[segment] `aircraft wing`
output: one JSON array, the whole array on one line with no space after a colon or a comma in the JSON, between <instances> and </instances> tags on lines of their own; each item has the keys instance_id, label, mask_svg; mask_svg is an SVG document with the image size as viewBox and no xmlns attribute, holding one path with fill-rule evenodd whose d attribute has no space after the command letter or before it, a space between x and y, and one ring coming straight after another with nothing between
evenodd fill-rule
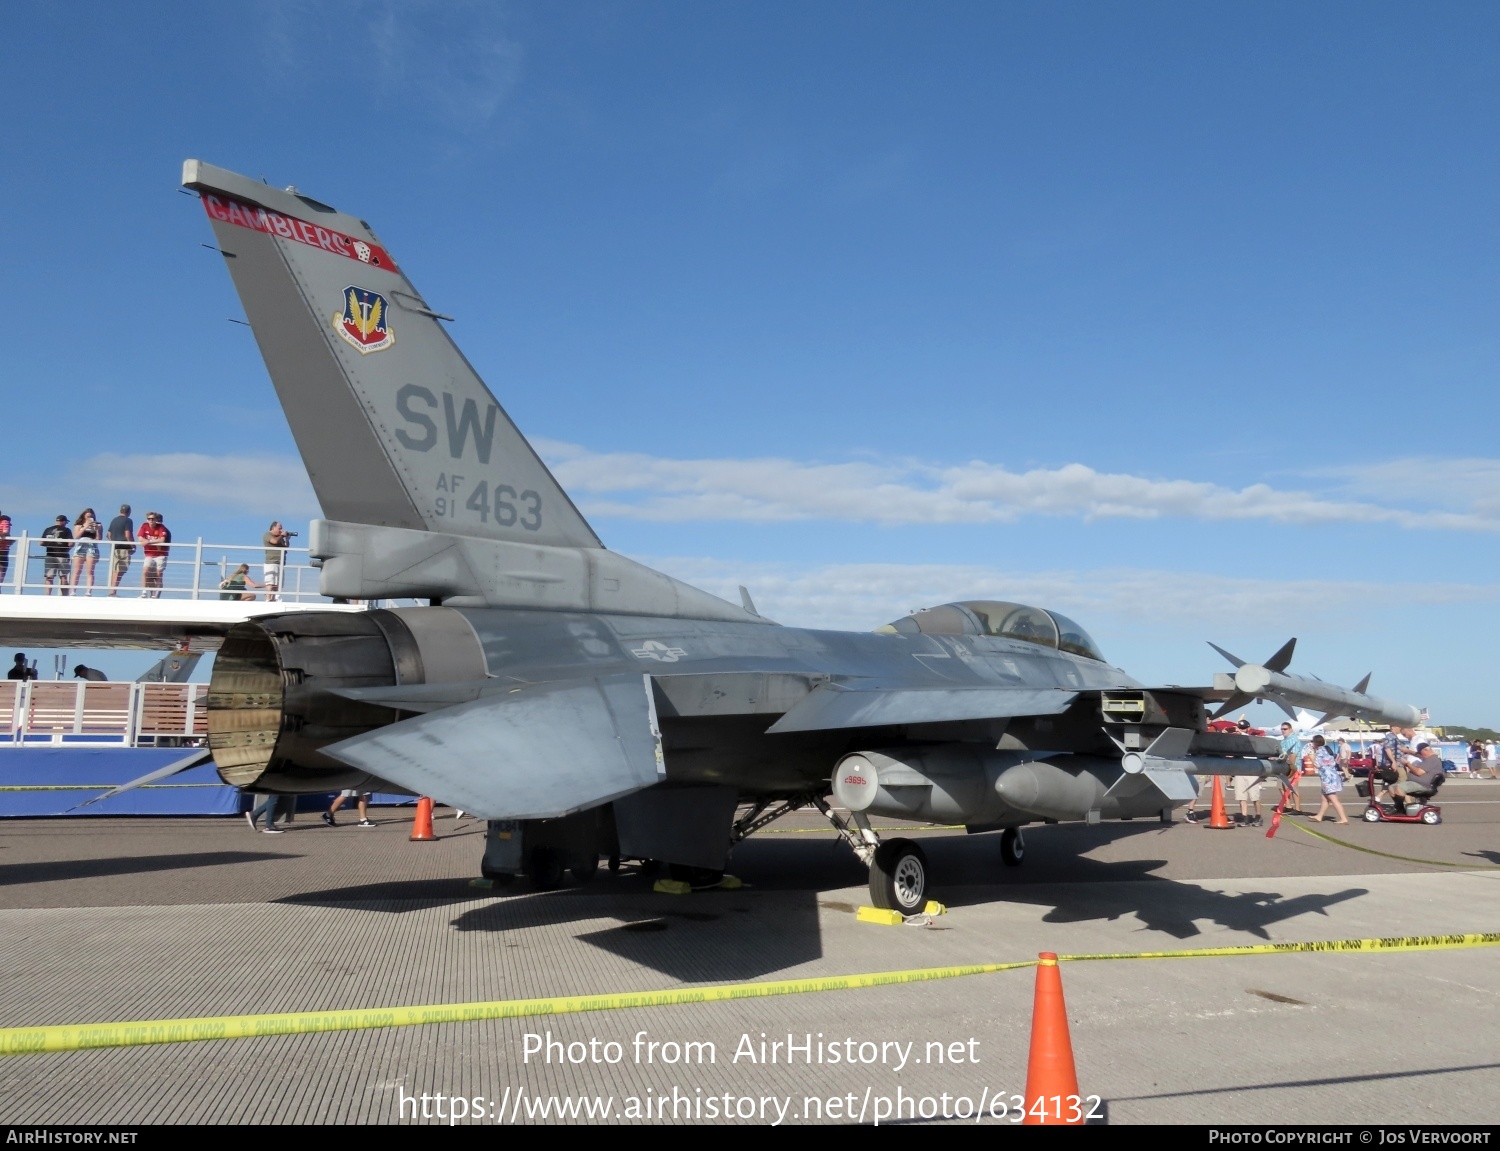
<instances>
[{"instance_id":1,"label":"aircraft wing","mask_svg":"<svg viewBox=\"0 0 1500 1151\"><path fill-rule=\"evenodd\" d=\"M1079 693L1057 688L1017 688L992 686L941 688L894 688L860 684L822 683L767 730L771 733L799 732L1059 714L1067 709Z\"/></svg>"},{"instance_id":2,"label":"aircraft wing","mask_svg":"<svg viewBox=\"0 0 1500 1151\"><path fill-rule=\"evenodd\" d=\"M484 818L555 818L605 802L657 783L664 775L664 762L649 676L626 674L516 687L373 730L328 746L325 753L420 795L428 795Z\"/></svg>"}]
</instances>

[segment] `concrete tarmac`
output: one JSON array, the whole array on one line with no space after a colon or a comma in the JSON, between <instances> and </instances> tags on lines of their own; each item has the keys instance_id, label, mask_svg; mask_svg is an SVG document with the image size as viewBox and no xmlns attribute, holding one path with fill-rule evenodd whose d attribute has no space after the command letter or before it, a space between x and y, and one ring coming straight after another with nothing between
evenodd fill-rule
<instances>
[{"instance_id":1,"label":"concrete tarmac","mask_svg":"<svg viewBox=\"0 0 1500 1151\"><path fill-rule=\"evenodd\" d=\"M997 837L918 831L948 913L922 928L859 924L853 910L867 901L862 868L815 818L798 813L737 848L733 866L745 889L658 896L632 866L554 893L473 890L484 825L439 815L437 843L408 843L410 809L375 809L376 828L325 827L305 814L282 837L251 833L242 819L16 820L0 826L0 1027L515 999L1032 959L1041 950L1078 954L1500 930L1500 782L1455 780L1444 791L1443 825L1313 825L1289 816L1278 835L1142 822L1028 828L1025 867L1001 867ZM459 1122L554 1122L588 1118L719 1121L932 1121L1023 1091L1034 972L1024 969L934 982L761 999L478 1022L0 1057L0 1112L7 1123L392 1122L468 1112ZM1062 969L1081 1090L1101 1097L1111 1123L1493 1123L1500 1114L1491 1085L1500 1066L1500 948L1383 954L1329 953L1068 963Z\"/></svg>"}]
</instances>

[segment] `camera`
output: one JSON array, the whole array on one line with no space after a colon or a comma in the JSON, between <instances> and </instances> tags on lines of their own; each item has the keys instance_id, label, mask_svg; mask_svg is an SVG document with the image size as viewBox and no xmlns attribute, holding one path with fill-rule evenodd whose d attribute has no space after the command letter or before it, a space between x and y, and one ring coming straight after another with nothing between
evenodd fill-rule
<instances>
[{"instance_id":1,"label":"camera","mask_svg":"<svg viewBox=\"0 0 1500 1151\"><path fill-rule=\"evenodd\" d=\"M283 533L289 537L297 537L300 533L287 531L289 532Z\"/></svg>"}]
</instances>

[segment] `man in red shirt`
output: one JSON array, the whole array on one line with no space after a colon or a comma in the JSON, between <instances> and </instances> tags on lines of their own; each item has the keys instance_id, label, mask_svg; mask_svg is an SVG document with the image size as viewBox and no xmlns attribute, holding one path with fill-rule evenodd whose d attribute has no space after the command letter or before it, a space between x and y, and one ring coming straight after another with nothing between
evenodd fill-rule
<instances>
[{"instance_id":1,"label":"man in red shirt","mask_svg":"<svg viewBox=\"0 0 1500 1151\"><path fill-rule=\"evenodd\" d=\"M3 584L8 572L9 559L11 544L12 521L8 515L0 511L0 584Z\"/></svg>"},{"instance_id":2,"label":"man in red shirt","mask_svg":"<svg viewBox=\"0 0 1500 1151\"><path fill-rule=\"evenodd\" d=\"M145 522L136 534L136 540L143 545L144 561L142 576L143 598L159 598L172 533L163 524L161 514L157 512L148 512Z\"/></svg>"}]
</instances>

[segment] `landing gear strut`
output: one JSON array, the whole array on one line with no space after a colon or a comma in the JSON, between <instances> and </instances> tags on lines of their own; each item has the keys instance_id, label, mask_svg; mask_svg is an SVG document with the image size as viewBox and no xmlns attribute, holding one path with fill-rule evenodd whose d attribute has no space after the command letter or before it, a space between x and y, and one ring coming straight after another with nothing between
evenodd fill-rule
<instances>
[{"instance_id":1,"label":"landing gear strut","mask_svg":"<svg viewBox=\"0 0 1500 1151\"><path fill-rule=\"evenodd\" d=\"M909 839L894 839L883 843L862 812L851 812L847 820L831 809L823 797L813 797L811 801L870 870L869 891L874 906L910 915L921 911L927 901L928 866L921 848Z\"/></svg>"}]
</instances>

